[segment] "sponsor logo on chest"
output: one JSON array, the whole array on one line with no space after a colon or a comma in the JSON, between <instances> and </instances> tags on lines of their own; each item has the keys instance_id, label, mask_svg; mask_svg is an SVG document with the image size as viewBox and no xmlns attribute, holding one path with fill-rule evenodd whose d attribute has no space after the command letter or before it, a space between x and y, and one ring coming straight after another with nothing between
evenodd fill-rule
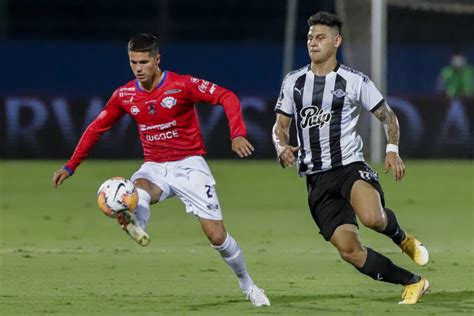
<instances>
[{"instance_id":1,"label":"sponsor logo on chest","mask_svg":"<svg viewBox=\"0 0 474 316\"><path fill-rule=\"evenodd\" d=\"M301 119L300 126L303 128L319 127L320 129L330 122L332 116L331 112L324 112L323 109L313 105L304 108L300 111L300 115Z\"/></svg>"}]
</instances>

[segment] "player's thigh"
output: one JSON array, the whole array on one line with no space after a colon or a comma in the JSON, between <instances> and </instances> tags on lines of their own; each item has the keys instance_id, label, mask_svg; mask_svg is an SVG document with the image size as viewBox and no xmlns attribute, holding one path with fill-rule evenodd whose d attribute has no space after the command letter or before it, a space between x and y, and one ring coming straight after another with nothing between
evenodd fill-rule
<instances>
[{"instance_id":1,"label":"player's thigh","mask_svg":"<svg viewBox=\"0 0 474 316\"><path fill-rule=\"evenodd\" d=\"M337 172L332 172L328 173L311 175L307 177L308 203L311 214L322 235L326 241L330 240L335 230L340 226L346 224L351 224L357 227L357 223L354 211L348 202L338 192L340 185L337 179Z\"/></svg>"},{"instance_id":2,"label":"player's thigh","mask_svg":"<svg viewBox=\"0 0 474 316\"><path fill-rule=\"evenodd\" d=\"M157 202L173 196L173 192L172 192L165 176L166 172L166 167L164 163L146 162L140 167L140 169L133 174L131 178L137 188L141 188L149 193L151 198L151 203L155 203Z\"/></svg>"},{"instance_id":3,"label":"player's thigh","mask_svg":"<svg viewBox=\"0 0 474 316\"><path fill-rule=\"evenodd\" d=\"M209 168L203 158L199 156L195 156L185 159L176 166L172 179L169 182L172 190L186 206L186 212L193 214L199 218L218 221L223 219L220 205L215 186L216 183Z\"/></svg>"},{"instance_id":4,"label":"player's thigh","mask_svg":"<svg viewBox=\"0 0 474 316\"><path fill-rule=\"evenodd\" d=\"M350 195L350 204L363 224L370 227L383 226L386 221L386 217L384 212L380 195L373 185L363 180L358 180L353 183Z\"/></svg>"}]
</instances>

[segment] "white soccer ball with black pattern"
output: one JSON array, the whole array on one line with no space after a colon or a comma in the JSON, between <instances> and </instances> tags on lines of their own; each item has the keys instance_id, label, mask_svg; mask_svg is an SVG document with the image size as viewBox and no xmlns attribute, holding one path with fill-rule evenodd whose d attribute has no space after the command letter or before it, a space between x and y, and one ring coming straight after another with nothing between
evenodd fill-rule
<instances>
[{"instance_id":1,"label":"white soccer ball with black pattern","mask_svg":"<svg viewBox=\"0 0 474 316\"><path fill-rule=\"evenodd\" d=\"M116 217L121 212L127 210L134 211L138 202L138 194L133 183L129 180L122 177L115 177L105 181L99 188L97 195L97 202L99 207L104 214L110 217Z\"/></svg>"}]
</instances>

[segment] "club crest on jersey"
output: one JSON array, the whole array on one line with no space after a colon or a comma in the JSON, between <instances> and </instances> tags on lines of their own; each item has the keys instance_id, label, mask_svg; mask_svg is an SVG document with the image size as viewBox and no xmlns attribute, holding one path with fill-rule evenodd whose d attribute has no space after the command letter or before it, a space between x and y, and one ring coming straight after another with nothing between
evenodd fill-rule
<instances>
[{"instance_id":1,"label":"club crest on jersey","mask_svg":"<svg viewBox=\"0 0 474 316\"><path fill-rule=\"evenodd\" d=\"M300 111L300 115L301 119L300 126L303 128L310 127L316 127L323 128L326 123L330 122L332 115L330 112L324 112L322 108L320 109L316 106L312 105L304 108Z\"/></svg>"},{"instance_id":2,"label":"club crest on jersey","mask_svg":"<svg viewBox=\"0 0 474 316\"><path fill-rule=\"evenodd\" d=\"M177 100L173 97L165 97L161 102L160 104L165 108L171 109L175 104L176 106Z\"/></svg>"},{"instance_id":3,"label":"club crest on jersey","mask_svg":"<svg viewBox=\"0 0 474 316\"><path fill-rule=\"evenodd\" d=\"M148 113L151 115L155 115L156 113L156 105L154 103L150 103L149 105L148 103Z\"/></svg>"},{"instance_id":4,"label":"club crest on jersey","mask_svg":"<svg viewBox=\"0 0 474 316\"><path fill-rule=\"evenodd\" d=\"M140 111L137 106L133 105L135 106L132 106L130 112L131 110L131 114L136 115L140 112Z\"/></svg>"},{"instance_id":5,"label":"club crest on jersey","mask_svg":"<svg viewBox=\"0 0 474 316\"><path fill-rule=\"evenodd\" d=\"M338 98L342 98L346 96L347 95L349 94L341 89L336 89L338 90L332 90L331 93Z\"/></svg>"}]
</instances>

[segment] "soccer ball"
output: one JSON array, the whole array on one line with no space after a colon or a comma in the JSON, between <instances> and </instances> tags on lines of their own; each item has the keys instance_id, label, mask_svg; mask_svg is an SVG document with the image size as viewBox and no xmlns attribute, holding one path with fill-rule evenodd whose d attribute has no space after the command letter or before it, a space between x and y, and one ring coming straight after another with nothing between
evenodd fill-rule
<instances>
[{"instance_id":1,"label":"soccer ball","mask_svg":"<svg viewBox=\"0 0 474 316\"><path fill-rule=\"evenodd\" d=\"M129 180L122 177L115 177L105 181L99 188L97 195L97 202L99 207L104 214L110 217L116 217L121 211L127 210L134 211L138 202L138 194L133 183Z\"/></svg>"}]
</instances>

